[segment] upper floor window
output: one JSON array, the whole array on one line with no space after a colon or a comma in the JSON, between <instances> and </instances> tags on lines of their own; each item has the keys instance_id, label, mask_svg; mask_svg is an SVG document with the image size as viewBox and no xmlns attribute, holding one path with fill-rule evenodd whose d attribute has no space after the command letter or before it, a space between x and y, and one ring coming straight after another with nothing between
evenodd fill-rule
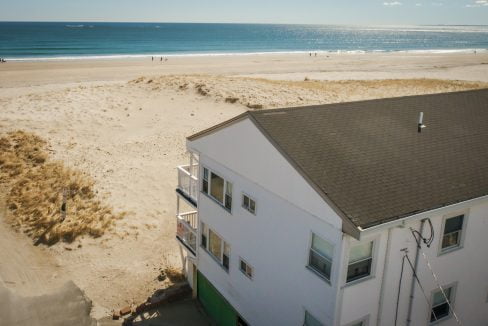
<instances>
[{"instance_id":1,"label":"upper floor window","mask_svg":"<svg viewBox=\"0 0 488 326\"><path fill-rule=\"evenodd\" d=\"M356 280L369 276L371 273L373 258L373 241L362 243L351 247L349 253L349 261L347 275L347 281L345 282L350 282Z\"/></svg>"},{"instance_id":2,"label":"upper floor window","mask_svg":"<svg viewBox=\"0 0 488 326\"><path fill-rule=\"evenodd\" d=\"M441 251L447 251L454 248L459 247L461 244L462 230L463 232L464 215L460 215L445 219L442 240Z\"/></svg>"},{"instance_id":3,"label":"upper floor window","mask_svg":"<svg viewBox=\"0 0 488 326\"><path fill-rule=\"evenodd\" d=\"M221 238L218 234L208 227L203 222L201 223L202 227L201 242L202 247L208 251L223 267L225 270L229 270L230 252L230 245Z\"/></svg>"},{"instance_id":4,"label":"upper floor window","mask_svg":"<svg viewBox=\"0 0 488 326\"><path fill-rule=\"evenodd\" d=\"M451 286L444 289L444 295L440 289L434 292L433 291L431 302L432 302L431 307L432 305L431 312L430 321L431 323L447 318L451 315L451 310L449 306L453 301L454 295L454 288L455 287Z\"/></svg>"},{"instance_id":5,"label":"upper floor window","mask_svg":"<svg viewBox=\"0 0 488 326\"><path fill-rule=\"evenodd\" d=\"M254 199L245 194L243 194L242 203L242 207L244 208L253 214L256 214L256 203Z\"/></svg>"},{"instance_id":6,"label":"upper floor window","mask_svg":"<svg viewBox=\"0 0 488 326\"><path fill-rule=\"evenodd\" d=\"M321 322L307 311L305 311L304 326L325 326Z\"/></svg>"},{"instance_id":7,"label":"upper floor window","mask_svg":"<svg viewBox=\"0 0 488 326\"><path fill-rule=\"evenodd\" d=\"M223 206L230 211L232 208L232 184L214 172L206 168L203 168L202 191L208 195L209 195Z\"/></svg>"},{"instance_id":8,"label":"upper floor window","mask_svg":"<svg viewBox=\"0 0 488 326\"><path fill-rule=\"evenodd\" d=\"M332 244L313 233L312 234L312 241L309 254L309 266L315 271L321 275L328 280L330 280L332 262L333 252L333 246Z\"/></svg>"}]
</instances>

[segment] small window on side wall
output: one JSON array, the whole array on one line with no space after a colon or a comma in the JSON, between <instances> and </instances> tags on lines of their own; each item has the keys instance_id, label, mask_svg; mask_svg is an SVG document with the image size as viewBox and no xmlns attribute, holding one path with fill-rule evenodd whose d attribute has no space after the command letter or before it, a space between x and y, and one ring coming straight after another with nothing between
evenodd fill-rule
<instances>
[{"instance_id":1,"label":"small window on side wall","mask_svg":"<svg viewBox=\"0 0 488 326\"><path fill-rule=\"evenodd\" d=\"M367 242L352 246L349 252L349 261L347 275L347 282L351 282L371 275L372 264L373 260L373 241L369 241L371 242Z\"/></svg>"},{"instance_id":2,"label":"small window on side wall","mask_svg":"<svg viewBox=\"0 0 488 326\"><path fill-rule=\"evenodd\" d=\"M239 266L240 271L245 275L251 279L252 279L253 275L253 269L247 262L242 259L240 259Z\"/></svg>"},{"instance_id":3,"label":"small window on side wall","mask_svg":"<svg viewBox=\"0 0 488 326\"><path fill-rule=\"evenodd\" d=\"M245 194L243 194L243 198L242 207L250 212L250 213L255 214L256 214L256 203L254 199Z\"/></svg>"},{"instance_id":4,"label":"small window on side wall","mask_svg":"<svg viewBox=\"0 0 488 326\"><path fill-rule=\"evenodd\" d=\"M457 216L445 219L444 226L443 236L442 237L441 252L444 252L460 247L462 235L465 216L463 215L459 215Z\"/></svg>"}]
</instances>

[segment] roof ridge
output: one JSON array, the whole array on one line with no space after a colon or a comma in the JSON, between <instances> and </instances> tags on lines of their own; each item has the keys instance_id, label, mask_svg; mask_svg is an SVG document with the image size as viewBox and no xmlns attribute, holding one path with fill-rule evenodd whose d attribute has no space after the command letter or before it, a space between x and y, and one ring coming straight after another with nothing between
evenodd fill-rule
<instances>
[{"instance_id":1,"label":"roof ridge","mask_svg":"<svg viewBox=\"0 0 488 326\"><path fill-rule=\"evenodd\" d=\"M472 89L457 91L443 92L422 94L418 94L388 97L368 99L351 101L335 102L323 104L318 104L298 106L266 109L264 110L247 110L248 113L253 114L263 114L275 112L285 112L297 110L308 109L321 109L325 108L329 106L338 106L348 104L358 104L376 102L381 101L406 99L410 98L425 97L452 95L475 92L487 92L488 88L481 88L477 89Z\"/></svg>"}]
</instances>

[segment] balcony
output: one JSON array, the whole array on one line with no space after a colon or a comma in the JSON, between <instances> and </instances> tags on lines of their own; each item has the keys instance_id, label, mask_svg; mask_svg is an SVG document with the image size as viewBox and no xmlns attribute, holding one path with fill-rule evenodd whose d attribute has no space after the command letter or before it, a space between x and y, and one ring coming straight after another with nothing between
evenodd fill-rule
<instances>
[{"instance_id":1,"label":"balcony","mask_svg":"<svg viewBox=\"0 0 488 326\"><path fill-rule=\"evenodd\" d=\"M198 164L192 164L188 165L182 165L177 167L178 173L178 186L176 192L180 195L196 208L197 207L198 189L198 180L197 176L198 170Z\"/></svg>"},{"instance_id":2,"label":"balcony","mask_svg":"<svg viewBox=\"0 0 488 326\"><path fill-rule=\"evenodd\" d=\"M195 256L197 247L197 236L198 216L197 211L189 211L191 212L181 213L177 215L177 232L176 237L180 242L184 246Z\"/></svg>"}]
</instances>

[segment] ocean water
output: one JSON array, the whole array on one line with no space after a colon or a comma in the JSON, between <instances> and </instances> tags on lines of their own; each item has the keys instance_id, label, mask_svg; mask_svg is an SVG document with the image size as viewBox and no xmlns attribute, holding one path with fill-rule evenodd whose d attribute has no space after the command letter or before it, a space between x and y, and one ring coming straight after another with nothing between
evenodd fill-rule
<instances>
[{"instance_id":1,"label":"ocean water","mask_svg":"<svg viewBox=\"0 0 488 326\"><path fill-rule=\"evenodd\" d=\"M244 24L149 23L76 23L62 22L50 23L28 22L0 22L0 57L12 60L34 60L115 57L129 57L148 56L242 54L249 53L326 51L331 52L409 51L488 51L488 26L349 26L313 25Z\"/></svg>"}]
</instances>

